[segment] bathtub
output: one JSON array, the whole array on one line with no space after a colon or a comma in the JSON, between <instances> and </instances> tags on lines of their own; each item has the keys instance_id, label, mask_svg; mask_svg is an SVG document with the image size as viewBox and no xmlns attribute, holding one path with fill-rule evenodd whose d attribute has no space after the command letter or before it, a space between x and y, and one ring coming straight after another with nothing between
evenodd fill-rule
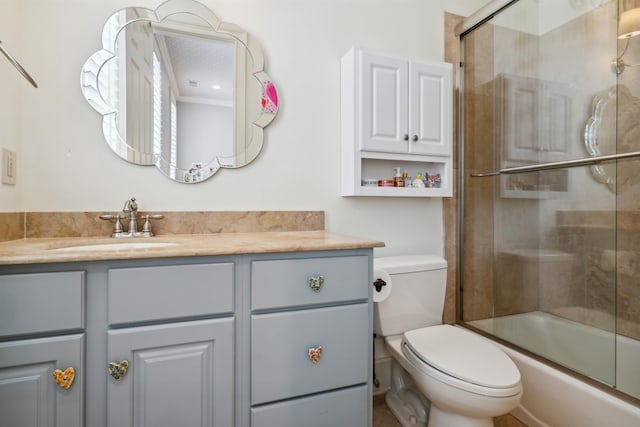
<instances>
[{"instance_id":1,"label":"bathtub","mask_svg":"<svg viewBox=\"0 0 640 427\"><path fill-rule=\"evenodd\" d=\"M640 342L592 327L573 322L544 312L527 313L467 322L468 324L563 365L572 366L576 370L598 381L609 384L616 382L616 387L628 394L640 399ZM628 402L511 348L498 343L499 347L511 357L521 372L524 391L521 404L511 413L530 427L599 427L603 426L628 427L640 427L640 407ZM612 358L615 353L617 374Z\"/></svg>"}]
</instances>

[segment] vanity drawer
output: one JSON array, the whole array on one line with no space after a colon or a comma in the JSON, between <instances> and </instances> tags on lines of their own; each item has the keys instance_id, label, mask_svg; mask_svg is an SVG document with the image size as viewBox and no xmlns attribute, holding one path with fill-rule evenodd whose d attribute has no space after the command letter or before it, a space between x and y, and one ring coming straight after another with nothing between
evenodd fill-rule
<instances>
[{"instance_id":1,"label":"vanity drawer","mask_svg":"<svg viewBox=\"0 0 640 427\"><path fill-rule=\"evenodd\" d=\"M85 275L84 271L71 271L69 272L59 272L28 274L4 275L0 276L0 336L13 336L84 328L84 303Z\"/></svg>"},{"instance_id":2,"label":"vanity drawer","mask_svg":"<svg viewBox=\"0 0 640 427\"><path fill-rule=\"evenodd\" d=\"M158 320L232 313L234 309L234 263L220 263L112 269L108 271L108 321L110 325Z\"/></svg>"},{"instance_id":3,"label":"vanity drawer","mask_svg":"<svg viewBox=\"0 0 640 427\"><path fill-rule=\"evenodd\" d=\"M367 300L369 293L369 258L365 256L350 256L348 257L314 258L308 259L257 261L252 262L252 310L258 310L329 303L353 300ZM315 279L323 280L322 287L317 290L313 290L309 282Z\"/></svg>"},{"instance_id":4,"label":"vanity drawer","mask_svg":"<svg viewBox=\"0 0 640 427\"><path fill-rule=\"evenodd\" d=\"M371 341L369 330L369 304L363 304L258 315L252 315L251 356L252 388L252 405L260 404L367 382ZM322 354L320 360L314 363L309 355L310 349L316 349L322 346Z\"/></svg>"},{"instance_id":5,"label":"vanity drawer","mask_svg":"<svg viewBox=\"0 0 640 427\"><path fill-rule=\"evenodd\" d=\"M295 426L316 427L337 426L368 427L368 408L369 402L368 389L365 385L339 391L262 406L251 410L251 427Z\"/></svg>"}]
</instances>

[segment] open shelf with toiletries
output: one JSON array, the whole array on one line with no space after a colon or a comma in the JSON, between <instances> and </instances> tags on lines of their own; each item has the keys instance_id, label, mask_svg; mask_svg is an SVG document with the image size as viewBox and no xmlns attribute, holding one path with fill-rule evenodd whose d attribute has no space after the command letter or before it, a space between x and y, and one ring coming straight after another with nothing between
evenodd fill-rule
<instances>
[{"instance_id":1,"label":"open shelf with toiletries","mask_svg":"<svg viewBox=\"0 0 640 427\"><path fill-rule=\"evenodd\" d=\"M374 53L355 47L344 55L341 61L341 80L342 196L442 197L452 196L452 162L451 158L452 130L452 67L449 63L413 60ZM388 187L389 181L400 180L405 170L414 182L419 173L425 182L424 187L417 181L419 188L403 186Z\"/></svg>"},{"instance_id":2,"label":"open shelf with toiletries","mask_svg":"<svg viewBox=\"0 0 640 427\"><path fill-rule=\"evenodd\" d=\"M413 197L442 197L451 196L451 162L442 162L441 158L421 156L418 160L414 155L410 157L385 153L366 153L361 157L360 170L357 175L362 177L360 183L354 183L354 195L365 196L390 196ZM406 172L407 176L403 187L386 187L377 185L379 180L394 180L394 170L399 168L402 173ZM418 187L414 181L420 176L424 187Z\"/></svg>"},{"instance_id":3,"label":"open shelf with toiletries","mask_svg":"<svg viewBox=\"0 0 640 427\"><path fill-rule=\"evenodd\" d=\"M558 199L567 197L569 189L570 175L568 169L560 169L556 170L552 170L517 174L501 175L500 186L501 196L507 198L536 199Z\"/></svg>"}]
</instances>

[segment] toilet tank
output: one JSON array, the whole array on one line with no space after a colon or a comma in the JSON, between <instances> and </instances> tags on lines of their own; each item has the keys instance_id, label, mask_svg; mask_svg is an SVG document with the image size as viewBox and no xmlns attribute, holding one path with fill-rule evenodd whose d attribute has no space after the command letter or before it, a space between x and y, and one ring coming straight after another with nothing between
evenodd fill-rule
<instances>
[{"instance_id":1,"label":"toilet tank","mask_svg":"<svg viewBox=\"0 0 640 427\"><path fill-rule=\"evenodd\" d=\"M441 324L445 299L447 264L446 260L441 257L432 255L412 255L408 256L379 257L374 259L374 280L381 278L390 283L388 296L382 300L374 303L374 332L380 336L387 336L399 334L409 330ZM374 296L377 291L374 287Z\"/></svg>"}]
</instances>

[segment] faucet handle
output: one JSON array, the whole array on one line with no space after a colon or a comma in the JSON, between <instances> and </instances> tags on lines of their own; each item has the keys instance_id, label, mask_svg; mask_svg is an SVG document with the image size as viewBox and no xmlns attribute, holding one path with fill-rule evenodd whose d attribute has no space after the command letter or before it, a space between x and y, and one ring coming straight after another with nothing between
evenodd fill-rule
<instances>
[{"instance_id":1,"label":"faucet handle","mask_svg":"<svg viewBox=\"0 0 640 427\"><path fill-rule=\"evenodd\" d=\"M154 236L152 229L150 220L153 219L163 219L165 215L157 214L150 214L148 215L144 215L140 217L145 221L143 225L142 232L144 237L150 237Z\"/></svg>"},{"instance_id":2,"label":"faucet handle","mask_svg":"<svg viewBox=\"0 0 640 427\"><path fill-rule=\"evenodd\" d=\"M99 219L105 220L114 221L115 223L113 234L114 238L117 234L124 232L123 227L120 219L124 219L124 216L116 215L104 214L106 215L100 215Z\"/></svg>"}]
</instances>

